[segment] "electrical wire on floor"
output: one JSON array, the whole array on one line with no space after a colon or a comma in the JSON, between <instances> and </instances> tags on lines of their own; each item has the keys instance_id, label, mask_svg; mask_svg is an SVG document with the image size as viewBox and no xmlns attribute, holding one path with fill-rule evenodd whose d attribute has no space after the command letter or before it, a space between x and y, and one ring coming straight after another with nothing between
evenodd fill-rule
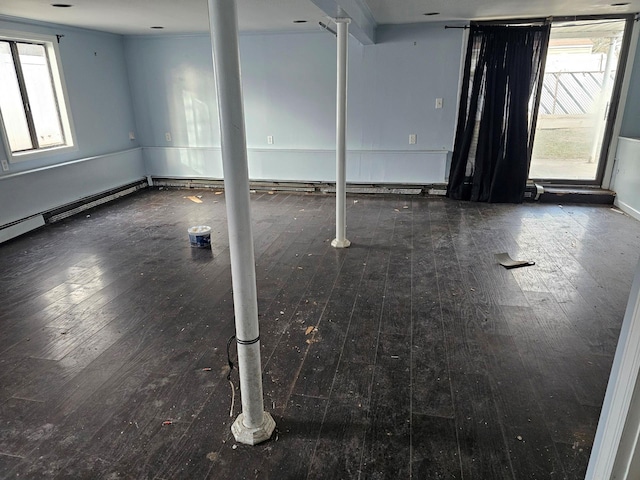
<instances>
[{"instance_id":1,"label":"electrical wire on floor","mask_svg":"<svg viewBox=\"0 0 640 480\"><path fill-rule=\"evenodd\" d=\"M231 373L234 367L234 364L231 359L230 352L230 346L232 341L236 338L234 334L227 340L227 355L229 370L227 377L229 383L231 388L231 394L232 394L231 398L230 417L233 417L234 406L235 400L235 388L233 383L231 380Z\"/></svg>"}]
</instances>

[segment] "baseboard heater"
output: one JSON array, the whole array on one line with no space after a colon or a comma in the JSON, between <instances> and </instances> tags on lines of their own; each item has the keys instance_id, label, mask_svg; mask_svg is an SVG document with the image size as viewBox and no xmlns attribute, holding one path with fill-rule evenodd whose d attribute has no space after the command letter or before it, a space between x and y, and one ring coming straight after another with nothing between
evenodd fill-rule
<instances>
[{"instance_id":1,"label":"baseboard heater","mask_svg":"<svg viewBox=\"0 0 640 480\"><path fill-rule=\"evenodd\" d=\"M54 223L84 211L131 194L148 187L148 183L147 178L139 181L113 189L80 199L76 201L46 212L42 215L46 223Z\"/></svg>"},{"instance_id":2,"label":"baseboard heater","mask_svg":"<svg viewBox=\"0 0 640 480\"><path fill-rule=\"evenodd\" d=\"M35 215L1 226L0 227L0 243L2 243L27 233L43 226L49 223L53 223L99 205L106 203L148 187L148 179L141 179L141 180L116 188L83 198L40 214Z\"/></svg>"},{"instance_id":3,"label":"baseboard heater","mask_svg":"<svg viewBox=\"0 0 640 480\"><path fill-rule=\"evenodd\" d=\"M0 243L2 243L29 232L45 225L45 221L43 215L40 214L8 224L4 226L0 227Z\"/></svg>"}]
</instances>

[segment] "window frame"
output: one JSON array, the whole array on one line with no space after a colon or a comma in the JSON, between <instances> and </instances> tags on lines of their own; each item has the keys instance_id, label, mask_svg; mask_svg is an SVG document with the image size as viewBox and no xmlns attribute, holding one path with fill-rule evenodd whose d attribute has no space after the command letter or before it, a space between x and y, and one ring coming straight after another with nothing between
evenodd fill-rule
<instances>
[{"instance_id":1,"label":"window frame","mask_svg":"<svg viewBox=\"0 0 640 480\"><path fill-rule=\"evenodd\" d=\"M46 157L51 155L79 150L76 143L76 134L72 117L66 85L62 67L58 45L58 40L57 36L6 30L0 30L0 41L37 44L43 46L45 50L53 88L55 94L58 114L65 142L63 145L59 145L16 152L12 151L8 136L6 131L4 118L0 109L0 133L5 146L5 152L10 163L14 163Z\"/></svg>"}]
</instances>

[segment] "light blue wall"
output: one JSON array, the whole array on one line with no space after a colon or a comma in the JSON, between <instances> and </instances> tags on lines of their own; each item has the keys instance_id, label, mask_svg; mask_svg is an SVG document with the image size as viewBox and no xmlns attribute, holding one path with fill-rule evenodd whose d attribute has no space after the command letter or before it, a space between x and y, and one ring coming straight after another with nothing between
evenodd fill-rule
<instances>
[{"instance_id":1,"label":"light blue wall","mask_svg":"<svg viewBox=\"0 0 640 480\"><path fill-rule=\"evenodd\" d=\"M381 26L378 31L379 44L364 47L351 38L349 44L348 157L348 180L366 182L399 182L434 183L443 181L448 152L452 148L461 53L462 31L445 29L440 24L427 26ZM250 175L253 179L326 181L334 179L336 54L334 36L321 31L317 33L242 35L240 43ZM148 173L159 176L220 178L219 129L209 37L201 36L126 37L125 47L135 112ZM436 110L434 106L436 97L443 98L444 108ZM408 139L411 133L417 134L417 145L408 145ZM403 177L398 175L399 163L404 167ZM267 143L267 135L273 136L273 146ZM171 141L166 141L165 132L171 132Z\"/></svg>"},{"instance_id":2,"label":"light blue wall","mask_svg":"<svg viewBox=\"0 0 640 480\"><path fill-rule=\"evenodd\" d=\"M313 150L332 148L335 143L335 97L336 81L335 38L325 31L312 34L251 35L241 36L241 62L246 118L248 147L267 148L267 135L274 135L274 148ZM349 52L353 61L358 49L356 41L351 41ZM353 142L354 133L350 127L348 142Z\"/></svg>"},{"instance_id":3,"label":"light blue wall","mask_svg":"<svg viewBox=\"0 0 640 480\"><path fill-rule=\"evenodd\" d=\"M444 24L381 26L377 31L378 44L359 48L352 52L351 112L356 122L353 141L362 148L380 150L393 149L452 150L455 126L462 45L462 30L454 29L444 30ZM418 143L414 146L408 146L408 136L412 133L418 134ZM435 98L443 98L443 109L435 109Z\"/></svg>"},{"instance_id":4,"label":"light blue wall","mask_svg":"<svg viewBox=\"0 0 640 480\"><path fill-rule=\"evenodd\" d=\"M10 172L0 171L0 226L38 212L33 209L37 207L40 211L61 206L54 202L61 198L71 201L134 181L143 175L144 167L141 153L124 155L130 164L126 164L121 167L108 160L95 160L83 165L81 179L76 175L69 175L69 165L64 167L65 175L57 175L50 167L72 161L128 150L139 146L138 142L129 140L129 131L135 131L135 122L124 55L124 39L120 36L54 25L30 23L0 18L0 30L5 30L49 35L64 34L59 44L59 49L76 136L77 149L32 160L24 160L10 164ZM9 194L25 187L35 199L22 204ZM38 182L38 188L29 187L29 179L41 178L45 171L51 178L50 182ZM7 148L0 137L0 156L7 159ZM115 167L120 169L107 175L104 170ZM92 191L88 192L85 185L92 185Z\"/></svg>"},{"instance_id":5,"label":"light blue wall","mask_svg":"<svg viewBox=\"0 0 640 480\"><path fill-rule=\"evenodd\" d=\"M640 138L640 37L636 51L630 83L620 135L624 137L636 138Z\"/></svg>"},{"instance_id":6,"label":"light blue wall","mask_svg":"<svg viewBox=\"0 0 640 480\"><path fill-rule=\"evenodd\" d=\"M0 225L5 225L76 201L116 187L128 184L145 176L144 164L140 147L101 156L66 162L47 167L12 174L0 177Z\"/></svg>"},{"instance_id":7,"label":"light blue wall","mask_svg":"<svg viewBox=\"0 0 640 480\"><path fill-rule=\"evenodd\" d=\"M201 36L171 37L141 37L125 37L125 51L136 121L141 146L187 146L198 147L219 146L219 132L211 55L211 48L207 37ZM165 136L166 131L172 134L172 142L166 141Z\"/></svg>"},{"instance_id":8,"label":"light blue wall","mask_svg":"<svg viewBox=\"0 0 640 480\"><path fill-rule=\"evenodd\" d=\"M54 155L43 159L22 161L12 164L10 173L32 169L65 161L94 156L137 147L137 142L128 140L129 131L135 130L135 125L126 66L124 60L123 37L104 33L51 25L39 25L6 21L0 18L0 30L7 30L49 35L64 34L58 45L76 134L77 151ZM3 145L0 137L0 146L5 153L7 147Z\"/></svg>"}]
</instances>

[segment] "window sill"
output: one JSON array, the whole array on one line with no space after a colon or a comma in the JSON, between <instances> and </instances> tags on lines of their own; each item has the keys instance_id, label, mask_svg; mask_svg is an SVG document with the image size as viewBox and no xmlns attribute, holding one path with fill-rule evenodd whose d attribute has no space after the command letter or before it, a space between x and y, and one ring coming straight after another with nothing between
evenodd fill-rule
<instances>
[{"instance_id":1,"label":"window sill","mask_svg":"<svg viewBox=\"0 0 640 480\"><path fill-rule=\"evenodd\" d=\"M17 163L25 161L40 159L55 155L77 151L78 147L74 145L69 146L60 146L19 153L10 153L9 158L9 163Z\"/></svg>"}]
</instances>

